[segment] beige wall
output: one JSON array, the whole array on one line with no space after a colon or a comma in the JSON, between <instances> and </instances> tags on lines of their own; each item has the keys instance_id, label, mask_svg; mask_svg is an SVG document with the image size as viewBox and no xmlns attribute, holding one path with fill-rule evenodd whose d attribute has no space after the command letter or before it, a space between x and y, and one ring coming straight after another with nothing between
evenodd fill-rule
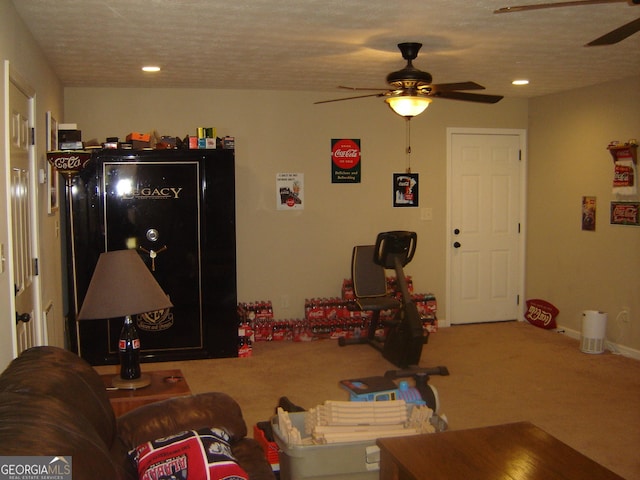
<instances>
[{"instance_id":1,"label":"beige wall","mask_svg":"<svg viewBox=\"0 0 640 480\"><path fill-rule=\"evenodd\" d=\"M238 293L239 301L271 299L278 319L303 317L304 299L308 297L339 296L342 279L348 276L352 245L374 243L377 232L398 229L418 232L418 249L413 262L404 270L413 277L416 292L433 292L438 297L440 312L444 316L446 242L446 127L527 128L527 100L507 99L496 105L477 105L454 101L436 100L423 115L412 120L412 171L420 174L420 206L433 208L433 221L420 221L420 208L392 208L392 173L405 171L405 120L392 113L380 99L371 98L313 106L314 101L340 96L340 92L286 92L215 90L66 88L65 93L65 121L77 122L85 140L93 138L103 141L106 136L124 137L128 132L156 130L162 134L183 136L195 133L196 126L216 126L220 135L232 135L236 137ZM332 184L330 176L330 142L332 138L360 138L362 142L362 184ZM299 172L305 175L305 210L298 212L276 211L275 175L280 172ZM289 308L283 307L282 296L289 296Z\"/></svg>"},{"instance_id":2,"label":"beige wall","mask_svg":"<svg viewBox=\"0 0 640 480\"><path fill-rule=\"evenodd\" d=\"M35 109L36 147L36 160L39 168L44 168L46 140L45 133L45 113L50 110L56 118L62 119L62 86L9 0L0 0L0 61L8 60L12 71L16 73L36 91ZM38 206L40 249L40 276L42 288L42 305L44 309L51 304L50 316L52 323L49 333L50 343L63 346L62 316L63 312L61 289L60 237L56 234L59 220L58 215L47 215L47 191L45 185L38 184ZM8 270L6 269L0 275L0 332L0 369L12 358L13 347L10 332L14 327L15 315L10 306L13 288L10 281ZM0 129L3 133L0 137L0 162L3 167L0 171L0 240L7 254L9 217L8 206L8 193L5 187L8 169L7 164L6 126L4 122L4 94L0 98Z\"/></svg>"},{"instance_id":3,"label":"beige wall","mask_svg":"<svg viewBox=\"0 0 640 480\"><path fill-rule=\"evenodd\" d=\"M45 112L50 111L61 121L78 122L86 139L157 129L160 133L183 136L202 125L218 126L219 134L236 136L239 300L273 299L278 318L301 317L304 297L338 295L342 278L347 277L351 245L372 242L379 230L412 229L419 233L418 254L407 270L413 277L417 290L434 292L444 313L446 242L446 127L529 129L529 164L526 298L541 297L560 307L559 323L567 328L579 332L582 309L600 309L609 312L608 339L640 351L639 307L640 228L608 225L612 163L605 148L610 140L640 137L640 77L530 100L508 99L492 107L452 101L435 101L426 113L412 121L413 171L421 174L420 206L433 208L433 221L421 221L419 209L392 209L391 204L391 173L405 170L405 122L391 113L377 98L314 106L313 101L330 98L340 93L207 90L66 88L63 115L63 88L8 0L0 0L0 59L5 60L36 90L36 159L44 168ZM43 288L42 305L54 304L50 343L62 345L62 298L60 289L59 216L46 214L46 189L39 185L40 270ZM362 139L363 181L358 185L334 185L330 183L330 139L340 137ZM275 208L275 173L288 171L305 173L306 207L302 212L278 212ZM0 243L8 244L5 135L0 136ZM598 200L597 231L580 231L580 202L583 195L595 195ZM13 329L13 313L9 308L9 275L0 272L2 331ZM11 358L10 335L0 335L0 367ZM615 318L622 307L630 308L630 323L618 323ZM282 308L282 296L289 296L290 308ZM0 117L0 128L5 133L4 116Z\"/></svg>"},{"instance_id":4,"label":"beige wall","mask_svg":"<svg viewBox=\"0 0 640 480\"><path fill-rule=\"evenodd\" d=\"M533 99L529 103L529 161L527 285L527 298L545 298L560 309L558 320L563 326L580 331L583 310L601 310L608 313L607 340L640 350L640 227L609 225L610 202L617 199L612 193L613 161L606 147L611 140L625 141L631 138L640 139L640 77L633 77L596 86ZM581 231L581 201L583 196L595 196L597 200L596 231ZM629 323L624 323L616 318L623 307L630 310ZM638 195L619 200L639 201Z\"/></svg>"}]
</instances>

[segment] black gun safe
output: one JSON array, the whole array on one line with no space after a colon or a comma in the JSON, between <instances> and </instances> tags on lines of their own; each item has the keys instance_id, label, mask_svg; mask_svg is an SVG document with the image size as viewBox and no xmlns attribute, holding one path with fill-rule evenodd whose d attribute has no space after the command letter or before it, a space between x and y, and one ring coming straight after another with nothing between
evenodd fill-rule
<instances>
[{"instance_id":1,"label":"black gun safe","mask_svg":"<svg viewBox=\"0 0 640 480\"><path fill-rule=\"evenodd\" d=\"M124 318L75 321L101 251L135 249L173 303L174 308L132 316L140 337L142 361L162 361L237 356L237 311L235 225L235 174L233 150L158 150L154 151L96 150L85 168L73 178L71 208L65 208L67 269L67 336L70 348L94 365L118 363L117 343Z\"/></svg>"}]
</instances>

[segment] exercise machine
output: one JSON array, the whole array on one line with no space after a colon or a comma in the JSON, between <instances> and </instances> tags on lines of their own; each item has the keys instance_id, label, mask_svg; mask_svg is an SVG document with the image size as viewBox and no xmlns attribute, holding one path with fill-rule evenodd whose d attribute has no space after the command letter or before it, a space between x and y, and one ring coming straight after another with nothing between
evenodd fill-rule
<instances>
[{"instance_id":1,"label":"exercise machine","mask_svg":"<svg viewBox=\"0 0 640 480\"><path fill-rule=\"evenodd\" d=\"M408 231L391 231L378 234L375 245L359 246L354 247L352 258L352 279L356 304L360 310L373 312L367 335L359 338L339 338L339 346L359 344L368 344L380 351L385 358L402 369L418 366L423 346L428 341L428 332L424 331L421 316L409 292L403 268L414 258L417 242L417 233ZM386 282L385 269L393 269L401 296L400 300L389 296L386 291ZM396 316L391 321L381 322L380 311L397 308ZM387 331L386 338L376 337L376 332L383 323ZM445 367L430 369L429 374L449 374Z\"/></svg>"}]
</instances>

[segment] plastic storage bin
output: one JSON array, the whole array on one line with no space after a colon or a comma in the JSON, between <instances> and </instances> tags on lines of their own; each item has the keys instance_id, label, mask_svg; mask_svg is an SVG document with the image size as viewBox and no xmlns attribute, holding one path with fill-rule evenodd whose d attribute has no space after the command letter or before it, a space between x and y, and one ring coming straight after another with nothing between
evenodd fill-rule
<instances>
[{"instance_id":1,"label":"plastic storage bin","mask_svg":"<svg viewBox=\"0 0 640 480\"><path fill-rule=\"evenodd\" d=\"M350 442L320 445L304 445L288 446L285 441L278 427L277 417L273 417L271 421L275 439L280 451L279 457L280 467L280 480L318 479L329 478L333 480L376 480L379 476L379 449L376 445L374 440L362 442ZM288 413L292 423L300 432L304 433L305 412Z\"/></svg>"}]
</instances>

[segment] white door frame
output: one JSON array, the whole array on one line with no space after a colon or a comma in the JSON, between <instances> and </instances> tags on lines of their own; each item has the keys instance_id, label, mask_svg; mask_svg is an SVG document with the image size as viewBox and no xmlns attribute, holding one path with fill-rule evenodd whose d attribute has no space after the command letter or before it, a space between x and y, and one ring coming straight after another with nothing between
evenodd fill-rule
<instances>
[{"instance_id":1,"label":"white door frame","mask_svg":"<svg viewBox=\"0 0 640 480\"><path fill-rule=\"evenodd\" d=\"M451 246L454 241L451 218L452 214L451 208L452 182L452 137L457 134L476 135L517 135L520 139L521 160L520 181L520 227L519 246L521 254L519 260L520 276L518 280L518 290L520 294L517 320L524 321L525 305L524 295L525 289L526 243L526 232L527 168L527 131L523 129L462 128L458 127L451 127L446 129L447 143L447 174L446 209L446 269L445 318L439 321L439 325L450 326L451 310L451 267L453 250Z\"/></svg>"},{"instance_id":2,"label":"white door frame","mask_svg":"<svg viewBox=\"0 0 640 480\"><path fill-rule=\"evenodd\" d=\"M14 287L15 281L13 273L14 268L12 255L13 249L13 234L11 226L11 176L10 131L9 127L10 113L9 89L12 83L29 98L29 129L35 129L35 90L5 59L3 69L4 120L5 128L4 136L5 146L4 156L5 162L5 183L4 188L6 193L5 202L7 221L8 234L7 243L4 249L4 270L8 275L7 292L2 292L1 296L8 299L7 324L0 327L9 329L11 333L11 344L12 354L14 358L19 354L15 324L15 314L16 308ZM30 195L29 200L30 208L31 238L33 258L39 258L39 235L38 220L39 216L38 205L38 193L36 155L34 142L29 145ZM42 345L42 320L40 276L35 274L33 279L34 295L34 318L32 318L36 345Z\"/></svg>"}]
</instances>

